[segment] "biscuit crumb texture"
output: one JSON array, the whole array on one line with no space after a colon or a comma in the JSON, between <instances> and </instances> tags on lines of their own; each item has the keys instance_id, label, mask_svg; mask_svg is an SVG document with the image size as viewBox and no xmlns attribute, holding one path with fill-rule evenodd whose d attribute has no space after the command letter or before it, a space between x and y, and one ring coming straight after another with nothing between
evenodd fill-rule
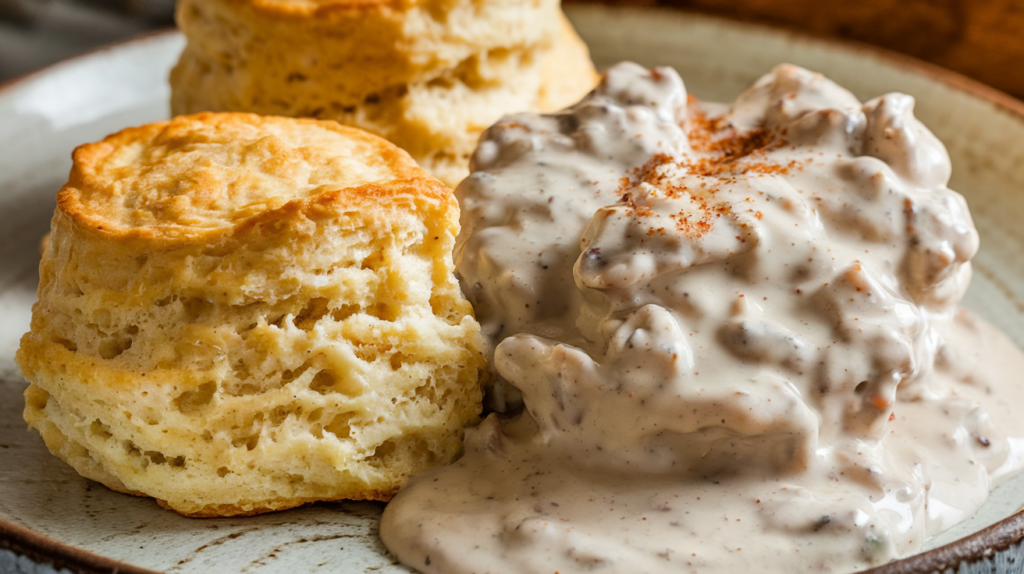
<instances>
[{"instance_id":1,"label":"biscuit crumb texture","mask_svg":"<svg viewBox=\"0 0 1024 574\"><path fill-rule=\"evenodd\" d=\"M330 119L371 131L408 151L425 169L453 187L468 174L468 162L481 132L506 114L524 111L555 111L576 102L596 85L598 79L586 47L562 14L558 0L423 0L419 1L353 0L292 1L278 0L180 0L177 12L178 25L189 41L171 76L173 113L179 114L206 111L243 111L263 114Z\"/></svg>"},{"instance_id":2,"label":"biscuit crumb texture","mask_svg":"<svg viewBox=\"0 0 1024 574\"><path fill-rule=\"evenodd\" d=\"M77 149L70 180L59 193L51 236L40 266L39 300L16 358L27 381L25 419L41 433L49 449L81 473L118 491L154 497L164 506L189 516L250 515L320 500L347 499L388 500L411 475L453 461L461 451L462 427L476 421L480 411L480 376L486 369L478 325L453 276L451 253L458 227L458 208L448 188L419 169L406 153L374 136L330 122L259 117L247 114L204 114L131 129Z\"/></svg>"}]
</instances>

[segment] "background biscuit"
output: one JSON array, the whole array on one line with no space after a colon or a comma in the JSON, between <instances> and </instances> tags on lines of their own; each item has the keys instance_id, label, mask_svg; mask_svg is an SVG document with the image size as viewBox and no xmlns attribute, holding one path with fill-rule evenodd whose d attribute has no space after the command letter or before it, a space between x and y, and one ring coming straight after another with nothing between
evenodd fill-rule
<instances>
[{"instance_id":1,"label":"background biscuit","mask_svg":"<svg viewBox=\"0 0 1024 574\"><path fill-rule=\"evenodd\" d=\"M558 0L369 2L252 0L181 0L176 17L189 42L171 76L173 113L178 114L205 111L244 111L265 114L332 119L380 134L408 151L426 169L453 187L468 174L468 160L480 133L506 113L530 110L555 110L575 102L595 85L597 78L585 46L561 13Z\"/></svg>"}]
</instances>

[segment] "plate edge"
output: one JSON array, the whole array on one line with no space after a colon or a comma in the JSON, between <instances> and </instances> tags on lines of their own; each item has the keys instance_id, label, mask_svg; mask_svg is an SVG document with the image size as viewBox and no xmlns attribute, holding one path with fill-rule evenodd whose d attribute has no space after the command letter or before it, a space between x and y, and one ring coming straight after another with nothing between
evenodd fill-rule
<instances>
[{"instance_id":1,"label":"plate edge","mask_svg":"<svg viewBox=\"0 0 1024 574\"><path fill-rule=\"evenodd\" d=\"M66 569L76 574L160 574L156 571L139 567L93 553L89 551L57 540L5 520L0 520L0 549L8 550L19 556L24 556L36 563L50 565L56 570Z\"/></svg>"}]
</instances>

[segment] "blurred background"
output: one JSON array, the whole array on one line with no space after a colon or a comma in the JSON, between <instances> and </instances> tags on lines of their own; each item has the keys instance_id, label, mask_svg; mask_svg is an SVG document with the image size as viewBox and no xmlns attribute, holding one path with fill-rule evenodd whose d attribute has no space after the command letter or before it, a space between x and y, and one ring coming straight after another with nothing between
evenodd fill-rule
<instances>
[{"instance_id":1,"label":"blurred background","mask_svg":"<svg viewBox=\"0 0 1024 574\"><path fill-rule=\"evenodd\" d=\"M0 0L0 83L82 52L154 29L172 26L174 0Z\"/></svg>"},{"instance_id":2,"label":"blurred background","mask_svg":"<svg viewBox=\"0 0 1024 574\"><path fill-rule=\"evenodd\" d=\"M1021 0L838 0L589 0L598 2L663 5L779 26L820 36L836 37L877 45L952 69L1024 99L1024 4ZM0 0L0 82L90 49L154 29L173 26L173 0Z\"/></svg>"}]
</instances>

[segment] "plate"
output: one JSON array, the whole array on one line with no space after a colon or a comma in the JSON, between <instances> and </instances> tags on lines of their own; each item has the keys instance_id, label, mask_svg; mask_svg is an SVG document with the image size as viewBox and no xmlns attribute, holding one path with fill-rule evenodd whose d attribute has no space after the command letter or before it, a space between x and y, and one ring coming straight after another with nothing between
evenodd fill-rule
<instances>
[{"instance_id":1,"label":"plate","mask_svg":"<svg viewBox=\"0 0 1024 574\"><path fill-rule=\"evenodd\" d=\"M20 337L27 330L37 282L39 240L48 229L56 192L67 177L72 148L122 128L168 117L167 75L185 42L178 33L168 32L138 39L71 60L0 88L0 532L0 571L47 572L51 566L75 571L166 572L345 572L408 573L387 554L376 535L380 503L327 503L251 518L190 520L159 508L152 500L117 494L82 478L47 451L38 434L29 431L21 418L23 382L12 359ZM690 92L704 99L728 101L778 62L790 62L823 72L864 100L894 90L917 97L917 114L948 147L954 168L951 186L966 196L983 242L965 304L1006 332L1020 346L1024 340L1024 224L1024 130L1024 103L946 71L871 48L800 36L774 29L665 9L581 4L566 7L599 67L625 58L647 65L670 65L679 70ZM999 487L977 515L929 542L929 552L875 569L876 574L954 568L964 559L982 561L959 572L1017 572L1024 560L1019 541L1024 537L1024 515L1015 515L1024 502L1024 475Z\"/></svg>"}]
</instances>

